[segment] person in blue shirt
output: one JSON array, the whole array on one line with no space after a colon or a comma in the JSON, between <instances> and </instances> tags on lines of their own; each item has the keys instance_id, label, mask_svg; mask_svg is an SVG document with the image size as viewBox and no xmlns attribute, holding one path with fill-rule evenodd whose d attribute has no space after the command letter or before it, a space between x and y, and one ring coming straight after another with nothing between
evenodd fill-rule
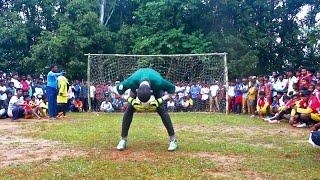
<instances>
[{"instance_id":1,"label":"person in blue shirt","mask_svg":"<svg viewBox=\"0 0 320 180\"><path fill-rule=\"evenodd\" d=\"M50 67L50 71L47 76L47 80L46 93L48 101L48 112L50 119L54 120L55 118L56 120L57 112L57 97L58 93L57 86L57 79L59 76L64 74L64 72L62 72L58 73L58 69L57 65L53 65Z\"/></svg>"},{"instance_id":2,"label":"person in blue shirt","mask_svg":"<svg viewBox=\"0 0 320 180\"><path fill-rule=\"evenodd\" d=\"M194 83L191 87L190 90L191 98L195 103L195 111L199 111L200 107L199 95L201 90L201 88L199 84Z\"/></svg>"}]
</instances>

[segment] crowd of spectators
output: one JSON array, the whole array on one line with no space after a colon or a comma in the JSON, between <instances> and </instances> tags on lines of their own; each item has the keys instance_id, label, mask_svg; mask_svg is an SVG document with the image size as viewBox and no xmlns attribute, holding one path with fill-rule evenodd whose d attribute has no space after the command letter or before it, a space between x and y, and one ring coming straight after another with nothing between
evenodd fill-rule
<instances>
[{"instance_id":1,"label":"crowd of spectators","mask_svg":"<svg viewBox=\"0 0 320 180\"><path fill-rule=\"evenodd\" d=\"M320 73L316 73L304 68L289 70L283 73L273 72L271 76L252 76L228 82L228 86L217 81L210 83L201 81L190 83L176 82L176 93L170 95L168 100L165 103L165 107L172 112L225 112L239 114L250 114L252 118L258 116L271 123L277 123L282 119L287 119L293 126L300 127L311 125L320 120L318 113L320 109L319 97L320 85ZM47 116L48 106L48 101L46 97L46 78L44 75L34 78L30 75L20 75L16 73L5 73L0 70L0 117L4 118L9 117L13 119L23 118L43 118ZM116 86L121 81L93 84L88 85L85 81L74 80L66 83L68 83L66 94L67 102L63 108L58 108L58 117L64 117L66 112L85 112L89 110L89 100L93 111L100 112L123 112L127 107L126 96L121 96L117 93Z\"/></svg>"}]
</instances>

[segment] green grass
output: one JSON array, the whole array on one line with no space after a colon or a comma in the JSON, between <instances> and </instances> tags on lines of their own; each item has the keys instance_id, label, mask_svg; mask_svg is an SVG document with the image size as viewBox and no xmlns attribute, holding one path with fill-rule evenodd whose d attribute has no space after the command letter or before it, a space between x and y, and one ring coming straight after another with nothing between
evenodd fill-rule
<instances>
[{"instance_id":1,"label":"green grass","mask_svg":"<svg viewBox=\"0 0 320 180\"><path fill-rule=\"evenodd\" d=\"M167 152L168 139L166 131L159 117L155 114L136 114L130 129L128 150L121 152L114 150L119 138L122 114L95 114L80 113L76 114L68 114L71 120L66 121L30 124L25 126L35 131L23 135L35 138L42 138L50 140L56 140L66 143L69 147L89 152L86 156L73 158L67 157L55 162L36 162L15 167L10 166L0 170L0 177L13 179L22 178L32 174L32 179L41 179L56 178L60 179L71 178L77 179L82 178L90 178L131 179L135 178L146 179L166 179L171 178L180 179L191 178L210 179L214 178L221 179L238 178L242 179L260 177L270 179L315 179L320 177L320 161L316 158L320 151L312 148L307 142L308 130L304 129L298 130L291 128L288 124L270 125L257 119L252 119L247 116L241 116L217 114L186 113L170 114L176 129L180 147L178 151L173 153ZM203 153L214 155L221 158L204 157L196 156Z\"/></svg>"}]
</instances>

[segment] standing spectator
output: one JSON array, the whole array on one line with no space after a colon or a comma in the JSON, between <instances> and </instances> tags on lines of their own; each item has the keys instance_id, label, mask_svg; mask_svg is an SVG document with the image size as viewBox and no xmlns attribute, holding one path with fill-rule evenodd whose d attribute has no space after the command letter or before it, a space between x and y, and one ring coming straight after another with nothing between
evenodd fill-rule
<instances>
[{"instance_id":1,"label":"standing spectator","mask_svg":"<svg viewBox=\"0 0 320 180\"><path fill-rule=\"evenodd\" d=\"M60 117L64 117L66 116L66 112L68 109L67 102L68 104L68 81L66 77L62 75L57 78L58 82L58 94L57 98L58 108L58 116Z\"/></svg>"},{"instance_id":2,"label":"standing spectator","mask_svg":"<svg viewBox=\"0 0 320 180\"><path fill-rule=\"evenodd\" d=\"M242 83L238 80L240 79L236 79L235 92L235 111L233 112L240 114L242 109L241 107L242 105Z\"/></svg>"},{"instance_id":3,"label":"standing spectator","mask_svg":"<svg viewBox=\"0 0 320 180\"><path fill-rule=\"evenodd\" d=\"M96 89L94 85L92 84L91 83L89 90L90 99L91 107L92 109L89 110L96 110L96 104L95 99Z\"/></svg>"},{"instance_id":4,"label":"standing spectator","mask_svg":"<svg viewBox=\"0 0 320 180\"><path fill-rule=\"evenodd\" d=\"M7 95L6 93L7 87L6 89L5 83L3 79L0 79L0 109L2 109L4 107L6 99L7 99Z\"/></svg>"},{"instance_id":5,"label":"standing spectator","mask_svg":"<svg viewBox=\"0 0 320 180\"><path fill-rule=\"evenodd\" d=\"M24 104L23 98L22 96L23 92L21 88L18 88L17 91L17 95L11 97L8 107L8 116L13 119L11 120L16 120L20 118L24 117L24 113L23 102Z\"/></svg>"},{"instance_id":6,"label":"standing spectator","mask_svg":"<svg viewBox=\"0 0 320 180\"><path fill-rule=\"evenodd\" d=\"M251 114L253 118L255 114L256 101L257 97L257 89L254 83L252 83L250 88L249 89L248 93L249 109L248 109L250 114Z\"/></svg>"},{"instance_id":7,"label":"standing spectator","mask_svg":"<svg viewBox=\"0 0 320 180\"><path fill-rule=\"evenodd\" d=\"M193 101L195 104L195 111L199 111L199 107L200 103L199 102L199 98L198 100L200 93L201 89L199 85L194 82L190 89L190 91L191 97Z\"/></svg>"},{"instance_id":8,"label":"standing spectator","mask_svg":"<svg viewBox=\"0 0 320 180\"><path fill-rule=\"evenodd\" d=\"M6 91L8 91L12 93L12 95L16 95L16 90L14 86L14 83L13 82L9 82L8 87L6 87Z\"/></svg>"},{"instance_id":9,"label":"standing spectator","mask_svg":"<svg viewBox=\"0 0 320 180\"><path fill-rule=\"evenodd\" d=\"M233 111L231 112L235 112L235 83L231 81L229 86L228 87L227 91L228 99L228 103L229 103L228 105L229 109L227 109L228 112Z\"/></svg>"},{"instance_id":10,"label":"standing spectator","mask_svg":"<svg viewBox=\"0 0 320 180\"><path fill-rule=\"evenodd\" d=\"M100 111L103 112L114 112L114 109L109 99L106 98L105 101L102 102L100 107Z\"/></svg>"},{"instance_id":11,"label":"standing spectator","mask_svg":"<svg viewBox=\"0 0 320 180\"><path fill-rule=\"evenodd\" d=\"M26 80L26 76L22 75L21 78L21 82L20 82L22 86L22 90L25 91L29 92L29 87L30 89L29 84Z\"/></svg>"},{"instance_id":12,"label":"standing spectator","mask_svg":"<svg viewBox=\"0 0 320 180\"><path fill-rule=\"evenodd\" d=\"M98 112L99 110L100 105L102 101L104 98L103 88L101 84L99 83L98 83L95 88L95 97L93 109ZM116 88L114 84L112 84L111 87L111 95L113 94L112 91L112 89Z\"/></svg>"},{"instance_id":13,"label":"standing spectator","mask_svg":"<svg viewBox=\"0 0 320 180\"><path fill-rule=\"evenodd\" d=\"M200 92L201 96L201 106L202 104L201 110L207 111L208 109L208 107L207 107L209 103L208 104L209 100L209 96L210 90L208 86L209 85L203 84Z\"/></svg>"},{"instance_id":14,"label":"standing spectator","mask_svg":"<svg viewBox=\"0 0 320 180\"><path fill-rule=\"evenodd\" d=\"M80 87L79 80L75 80L73 87L74 94L75 98L78 98L80 93Z\"/></svg>"},{"instance_id":15,"label":"standing spectator","mask_svg":"<svg viewBox=\"0 0 320 180\"><path fill-rule=\"evenodd\" d=\"M48 101L49 117L53 120L55 120L57 115L57 93L58 95L57 86L57 80L58 76L65 74L63 73L65 72L57 73L59 68L55 65L53 65L50 67L50 71L47 76L47 88L46 90Z\"/></svg>"},{"instance_id":16,"label":"standing spectator","mask_svg":"<svg viewBox=\"0 0 320 180\"><path fill-rule=\"evenodd\" d=\"M210 87L210 104L209 108L210 112L214 112L218 111L218 112L220 111L218 97L219 86L217 81L215 81Z\"/></svg>"},{"instance_id":17,"label":"standing spectator","mask_svg":"<svg viewBox=\"0 0 320 180\"><path fill-rule=\"evenodd\" d=\"M176 112L180 112L182 107L181 100L182 99L180 99L178 94L176 94L174 100L175 107L174 111Z\"/></svg>"},{"instance_id":18,"label":"standing spectator","mask_svg":"<svg viewBox=\"0 0 320 180\"><path fill-rule=\"evenodd\" d=\"M86 111L88 110L88 91L87 82L85 81L81 83L80 84L80 91L79 95L80 99L83 103L83 110Z\"/></svg>"},{"instance_id":19,"label":"standing spectator","mask_svg":"<svg viewBox=\"0 0 320 180\"><path fill-rule=\"evenodd\" d=\"M294 91L294 87L293 89L294 84L298 83L298 80L294 75L292 70L288 70L287 72L288 80L288 89L287 93L288 95L291 91L293 93Z\"/></svg>"},{"instance_id":20,"label":"standing spectator","mask_svg":"<svg viewBox=\"0 0 320 180\"><path fill-rule=\"evenodd\" d=\"M14 84L14 86L17 90L17 88L22 88L22 84L20 83L18 74L17 73L13 73L12 75L11 82L15 83Z\"/></svg>"},{"instance_id":21,"label":"standing spectator","mask_svg":"<svg viewBox=\"0 0 320 180\"><path fill-rule=\"evenodd\" d=\"M243 113L247 113L249 112L248 108L249 110L248 94L249 87L248 83L248 79L244 78L242 80L242 91L241 89L242 93L242 111Z\"/></svg>"},{"instance_id":22,"label":"standing spectator","mask_svg":"<svg viewBox=\"0 0 320 180\"><path fill-rule=\"evenodd\" d=\"M171 96L170 96L169 100L167 102L167 108L169 112L173 112L175 108L175 104Z\"/></svg>"}]
</instances>

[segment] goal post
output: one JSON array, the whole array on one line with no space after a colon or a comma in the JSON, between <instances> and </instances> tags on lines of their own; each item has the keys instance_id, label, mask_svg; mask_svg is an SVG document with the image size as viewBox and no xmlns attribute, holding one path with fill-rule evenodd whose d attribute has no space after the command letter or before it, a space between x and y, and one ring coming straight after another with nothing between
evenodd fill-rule
<instances>
[{"instance_id":1,"label":"goal post","mask_svg":"<svg viewBox=\"0 0 320 180\"><path fill-rule=\"evenodd\" d=\"M228 76L227 53L206 53L204 54L173 54L151 55L140 55L118 54L84 54L88 57L87 68L88 101L90 111L92 108L90 97L90 85L103 84L108 84L116 81L125 79L131 75L132 73L140 68L152 68L159 72L163 77L174 83L188 83L190 84L196 82L206 84L211 84L215 81L218 81L225 90L225 100L223 108L227 114L228 100L226 91L228 87Z\"/></svg>"}]
</instances>

